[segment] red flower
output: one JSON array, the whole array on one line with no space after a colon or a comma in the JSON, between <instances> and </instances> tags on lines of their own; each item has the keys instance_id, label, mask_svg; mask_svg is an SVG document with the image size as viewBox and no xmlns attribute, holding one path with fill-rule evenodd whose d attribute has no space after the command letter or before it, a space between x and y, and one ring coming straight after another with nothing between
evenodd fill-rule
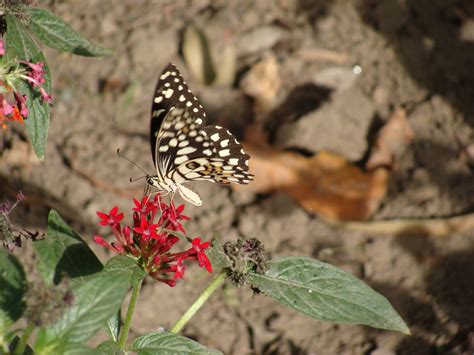
<instances>
[{"instance_id":1,"label":"red flower","mask_svg":"<svg viewBox=\"0 0 474 355\"><path fill-rule=\"evenodd\" d=\"M166 228L186 234L186 233L182 225L179 221L180 220L190 220L190 218L182 214L183 210L184 212L185 205L183 204L177 207L176 209L173 203L171 203L169 207L164 210L163 211L163 218L167 219L168 221Z\"/></svg>"},{"instance_id":2,"label":"red flower","mask_svg":"<svg viewBox=\"0 0 474 355\"><path fill-rule=\"evenodd\" d=\"M186 265L183 264L183 258L178 258L175 265L172 265L170 269L173 271L174 271L173 279L176 280L184 277L184 273L186 269Z\"/></svg>"},{"instance_id":3,"label":"red flower","mask_svg":"<svg viewBox=\"0 0 474 355\"><path fill-rule=\"evenodd\" d=\"M212 267L210 262L204 251L205 250L209 247L210 243L208 242L201 243L201 237L197 237L192 240L192 247L196 253L199 264L202 268L204 266L209 273L212 273Z\"/></svg>"},{"instance_id":4,"label":"red flower","mask_svg":"<svg viewBox=\"0 0 474 355\"><path fill-rule=\"evenodd\" d=\"M132 210L133 226L121 227L120 223L123 219L123 213L118 213L118 208L114 207L109 213L97 212L100 219L99 224L111 227L116 241L111 243L107 242L102 236L94 236L94 241L100 245L118 254L130 255L136 259L138 264L152 277L156 280L165 283L171 287L176 286L176 280L183 278L186 270L186 262L198 261L199 265L212 273L212 268L209 260L205 254L205 250L209 247L209 242L201 243L200 237L192 239L192 247L184 251L172 253L171 249L181 240L176 231L185 231L179 221L190 219L183 215L184 204L176 208L172 202L169 206L162 202L160 196L156 195L152 202L147 195L139 201L133 198L134 206Z\"/></svg>"},{"instance_id":5,"label":"red flower","mask_svg":"<svg viewBox=\"0 0 474 355\"><path fill-rule=\"evenodd\" d=\"M149 224L145 216L142 216L140 224L140 227L135 227L134 226L133 231L139 234L141 234L144 239L147 240L150 238L159 239L159 236L156 232L158 225L156 224Z\"/></svg>"},{"instance_id":6,"label":"red flower","mask_svg":"<svg viewBox=\"0 0 474 355\"><path fill-rule=\"evenodd\" d=\"M117 214L118 210L118 207L114 207L108 214L98 211L96 213L102 220L98 223L104 226L108 225L112 227L114 227L118 225L123 218L124 217L123 213L121 213Z\"/></svg>"}]
</instances>

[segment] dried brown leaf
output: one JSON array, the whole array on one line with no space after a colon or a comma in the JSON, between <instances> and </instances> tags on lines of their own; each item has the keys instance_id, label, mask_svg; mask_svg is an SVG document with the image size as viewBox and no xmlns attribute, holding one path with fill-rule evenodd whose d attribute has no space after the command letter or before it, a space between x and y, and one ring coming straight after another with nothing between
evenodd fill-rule
<instances>
[{"instance_id":1,"label":"dried brown leaf","mask_svg":"<svg viewBox=\"0 0 474 355\"><path fill-rule=\"evenodd\" d=\"M366 219L372 215L386 193L389 173L386 169L380 168L370 172L365 172L356 166L350 164L341 156L327 152L321 152L310 159L297 153L278 150L262 144L254 144L246 143L245 150L251 155L250 164L250 170L255 176L255 181L241 189L250 189L256 192L263 193L274 191L283 191L295 199L302 207L311 212L319 214L328 219L335 220L359 220Z\"/></svg>"},{"instance_id":2,"label":"dried brown leaf","mask_svg":"<svg viewBox=\"0 0 474 355\"><path fill-rule=\"evenodd\" d=\"M371 170L381 167L393 168L395 163L396 158L415 137L414 133L407 120L406 112L403 108L397 107L393 113L389 120L379 132L374 144L369 158L366 164L366 169Z\"/></svg>"}]
</instances>

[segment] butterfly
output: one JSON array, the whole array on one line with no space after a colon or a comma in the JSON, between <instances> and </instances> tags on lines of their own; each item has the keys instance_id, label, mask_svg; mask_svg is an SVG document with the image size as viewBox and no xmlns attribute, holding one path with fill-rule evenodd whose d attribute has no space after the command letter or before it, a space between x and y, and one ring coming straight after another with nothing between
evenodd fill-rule
<instances>
[{"instance_id":1,"label":"butterfly","mask_svg":"<svg viewBox=\"0 0 474 355\"><path fill-rule=\"evenodd\" d=\"M253 180L253 176L248 171L248 163L250 156L245 153L241 145L229 131L219 126L205 126L206 114L203 107L197 98L190 90L176 66L170 62L160 75L156 88L152 105L150 128L150 143L156 174L147 176L147 189L151 188L165 194L169 193L173 195L177 191L184 200L198 206L202 205L202 201L198 193L185 183L189 182L203 180L225 185L232 183L247 184Z\"/></svg>"}]
</instances>

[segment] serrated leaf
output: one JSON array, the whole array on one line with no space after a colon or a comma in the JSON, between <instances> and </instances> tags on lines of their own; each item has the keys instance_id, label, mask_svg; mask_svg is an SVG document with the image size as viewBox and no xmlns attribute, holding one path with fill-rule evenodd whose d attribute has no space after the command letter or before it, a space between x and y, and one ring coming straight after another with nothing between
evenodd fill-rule
<instances>
[{"instance_id":1,"label":"serrated leaf","mask_svg":"<svg viewBox=\"0 0 474 355\"><path fill-rule=\"evenodd\" d=\"M38 241L33 244L38 256L38 268L46 283L50 283L58 284L64 276L70 277L73 288L83 284L94 274L102 269L102 264L83 240L74 232L70 228L59 215L56 211L52 210L49 214L48 221L48 227L45 239Z\"/></svg>"},{"instance_id":2,"label":"serrated leaf","mask_svg":"<svg viewBox=\"0 0 474 355\"><path fill-rule=\"evenodd\" d=\"M398 331L406 334L410 333L407 326L388 301L383 296L372 289L360 280L329 264L323 263L316 260L302 257L287 257L267 264L268 269L264 275L250 273L251 283L264 293L284 305L319 320L326 321L369 325L373 327Z\"/></svg>"},{"instance_id":3,"label":"serrated leaf","mask_svg":"<svg viewBox=\"0 0 474 355\"><path fill-rule=\"evenodd\" d=\"M23 60L35 63L42 62L44 65L44 80L43 87L47 92L51 92L51 82L50 71L45 58L43 54L33 40L25 30L21 22L14 15L6 14L7 25L6 40L6 55L9 60ZM50 118L50 108L48 103L42 101L42 98L39 92L27 83L21 81L16 89L23 95L27 95L27 105L29 112L25 125L35 152L39 159L43 161L49 128Z\"/></svg>"},{"instance_id":4,"label":"serrated leaf","mask_svg":"<svg viewBox=\"0 0 474 355\"><path fill-rule=\"evenodd\" d=\"M108 319L117 312L129 287L129 279L131 275L131 271L120 271L110 273L102 272L98 275L76 289L74 293L74 304L67 310L61 319L47 330L47 337L50 342L54 342L58 339L68 339L69 342L80 343L85 341L92 337L99 329L103 327Z\"/></svg>"},{"instance_id":5,"label":"serrated leaf","mask_svg":"<svg viewBox=\"0 0 474 355\"><path fill-rule=\"evenodd\" d=\"M131 345L129 350L135 352L139 355L147 355L158 354L162 355L171 354L202 354L215 355L222 354L220 351L206 347L197 342L185 337L171 333L150 333L136 339Z\"/></svg>"},{"instance_id":6,"label":"serrated leaf","mask_svg":"<svg viewBox=\"0 0 474 355\"><path fill-rule=\"evenodd\" d=\"M24 310L23 296L26 291L26 278L23 269L21 265L14 255L9 254L5 249L1 248L0 253L0 309L3 310L10 320L14 322L20 318ZM9 324L6 321L1 323Z\"/></svg>"},{"instance_id":7,"label":"serrated leaf","mask_svg":"<svg viewBox=\"0 0 474 355\"><path fill-rule=\"evenodd\" d=\"M86 56L106 56L114 52L111 50L97 45L88 40L75 31L65 22L60 18L56 16L48 10L37 8L28 8L29 17L28 26L38 39L46 45L52 48L62 51L70 52L77 55Z\"/></svg>"}]
</instances>

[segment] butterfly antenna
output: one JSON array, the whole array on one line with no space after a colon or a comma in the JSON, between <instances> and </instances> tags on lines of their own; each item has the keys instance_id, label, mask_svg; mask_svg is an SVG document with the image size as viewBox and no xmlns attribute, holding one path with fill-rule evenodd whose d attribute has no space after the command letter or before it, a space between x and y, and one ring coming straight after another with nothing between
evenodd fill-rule
<instances>
[{"instance_id":1,"label":"butterfly antenna","mask_svg":"<svg viewBox=\"0 0 474 355\"><path fill-rule=\"evenodd\" d=\"M143 175L145 176L141 176L137 178L132 178L132 176L129 180L129 182L135 182L142 179L147 177L147 175Z\"/></svg>"},{"instance_id":2,"label":"butterfly antenna","mask_svg":"<svg viewBox=\"0 0 474 355\"><path fill-rule=\"evenodd\" d=\"M120 148L118 148L117 151L118 156L122 158L123 158L136 167L142 171L145 175L145 176L136 179L133 181L136 181L140 179L149 175L145 170L136 163L127 157L121 154L120 152ZM132 179L129 180L132 182Z\"/></svg>"}]
</instances>

